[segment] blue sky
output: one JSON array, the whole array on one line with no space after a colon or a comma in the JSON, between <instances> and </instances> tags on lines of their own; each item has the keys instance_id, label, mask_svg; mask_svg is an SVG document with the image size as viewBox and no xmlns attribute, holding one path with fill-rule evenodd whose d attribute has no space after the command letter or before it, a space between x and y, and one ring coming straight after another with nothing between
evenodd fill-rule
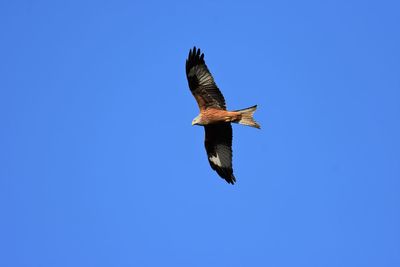
<instances>
[{"instance_id":1,"label":"blue sky","mask_svg":"<svg viewBox=\"0 0 400 267\"><path fill-rule=\"evenodd\" d=\"M0 266L344 266L400 266L400 26L400 4L396 1L142 1L1 1L0 6L0 215ZM227 101L228 108L237 109L259 104L256 116L263 130L234 125L233 161L237 184L230 186L209 168L203 144L204 132L201 127L191 127L191 121L199 112L187 85L183 64L192 45L202 48L207 63Z\"/></svg>"}]
</instances>

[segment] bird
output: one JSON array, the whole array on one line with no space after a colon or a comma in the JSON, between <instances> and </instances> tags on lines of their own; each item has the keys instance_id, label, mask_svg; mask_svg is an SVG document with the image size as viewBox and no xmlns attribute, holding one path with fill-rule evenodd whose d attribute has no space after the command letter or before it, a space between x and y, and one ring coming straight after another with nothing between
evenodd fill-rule
<instances>
[{"instance_id":1,"label":"bird","mask_svg":"<svg viewBox=\"0 0 400 267\"><path fill-rule=\"evenodd\" d=\"M186 62L186 74L190 90L197 102L200 112L198 116L193 119L192 125L204 126L205 132L205 138L204 143L209 163L212 169L229 184L234 184L236 179L233 173L232 160L232 128L231 123L236 123L260 129L260 125L254 120L253 115L257 108L257 104L248 108L231 111L227 111L225 100L205 62L203 53L194 46L189 52Z\"/></svg>"}]
</instances>

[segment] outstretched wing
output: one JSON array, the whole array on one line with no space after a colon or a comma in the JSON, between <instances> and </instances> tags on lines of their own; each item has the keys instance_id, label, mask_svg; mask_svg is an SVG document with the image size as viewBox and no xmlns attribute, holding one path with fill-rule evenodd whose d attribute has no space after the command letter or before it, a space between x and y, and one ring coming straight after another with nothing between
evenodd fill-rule
<instances>
[{"instance_id":1,"label":"outstretched wing","mask_svg":"<svg viewBox=\"0 0 400 267\"><path fill-rule=\"evenodd\" d=\"M213 170L215 170L221 177L225 179L228 183L233 184L236 182L235 176L233 175L232 162L232 127L230 123L223 123L221 124L211 124L205 126L205 146L209 162Z\"/></svg>"},{"instance_id":2,"label":"outstretched wing","mask_svg":"<svg viewBox=\"0 0 400 267\"><path fill-rule=\"evenodd\" d=\"M215 83L213 78L205 63L204 58L204 54L195 47L189 51L188 59L186 61L186 73L190 89L196 100L201 111L202 110L211 107L217 108L225 110L226 108L225 100L222 94Z\"/></svg>"}]
</instances>

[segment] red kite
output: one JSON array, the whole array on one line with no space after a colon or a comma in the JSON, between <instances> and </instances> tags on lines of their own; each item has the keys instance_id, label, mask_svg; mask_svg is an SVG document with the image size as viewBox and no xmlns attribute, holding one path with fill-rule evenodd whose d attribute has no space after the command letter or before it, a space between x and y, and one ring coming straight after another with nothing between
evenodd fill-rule
<instances>
[{"instance_id":1,"label":"red kite","mask_svg":"<svg viewBox=\"0 0 400 267\"><path fill-rule=\"evenodd\" d=\"M232 128L231 123L237 123L257 128L261 126L255 122L253 118L253 114L257 107L257 105L244 109L232 111L227 111L224 97L215 83L213 78L204 61L204 54L195 47L189 51L188 59L186 61L186 71L189 87L198 104L201 113L192 121L192 125L200 125L205 127L205 146L208 158L211 168L215 171L230 184L236 182L232 167Z\"/></svg>"}]
</instances>

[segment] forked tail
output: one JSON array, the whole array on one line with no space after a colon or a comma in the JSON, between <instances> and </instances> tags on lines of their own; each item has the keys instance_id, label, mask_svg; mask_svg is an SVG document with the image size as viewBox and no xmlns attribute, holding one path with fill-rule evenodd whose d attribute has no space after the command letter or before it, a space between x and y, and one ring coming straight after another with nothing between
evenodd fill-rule
<instances>
[{"instance_id":1,"label":"forked tail","mask_svg":"<svg viewBox=\"0 0 400 267\"><path fill-rule=\"evenodd\" d=\"M260 129L260 125L254 120L253 115L257 108L257 105L244 109L238 110L236 110L236 112L240 112L241 116L241 118L238 122L239 124L246 125L252 127L254 127Z\"/></svg>"}]
</instances>

